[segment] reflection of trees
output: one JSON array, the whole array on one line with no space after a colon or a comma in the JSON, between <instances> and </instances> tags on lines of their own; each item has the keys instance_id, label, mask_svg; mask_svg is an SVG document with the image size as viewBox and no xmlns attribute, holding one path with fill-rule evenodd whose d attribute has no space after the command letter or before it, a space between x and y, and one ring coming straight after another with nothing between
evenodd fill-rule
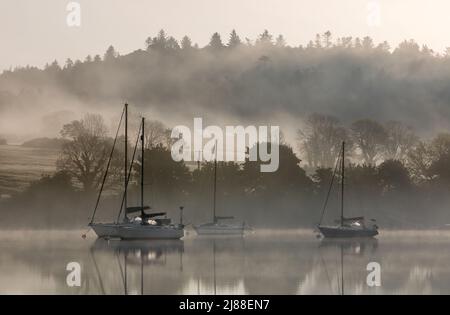
<instances>
[{"instance_id":1,"label":"reflection of trees","mask_svg":"<svg viewBox=\"0 0 450 315\"><path fill-rule=\"evenodd\" d=\"M189 247L193 254L186 256L185 260L184 269L192 275L192 280L186 284L185 290L192 290L191 292L185 291L184 293L197 294L243 294L247 293L242 280L245 273L244 264L244 258L245 242L244 238L239 236L235 237L215 237L206 237L198 238L189 241Z\"/></svg>"},{"instance_id":2,"label":"reflection of trees","mask_svg":"<svg viewBox=\"0 0 450 315\"><path fill-rule=\"evenodd\" d=\"M259 239L246 241L245 260L245 269L244 282L249 294L296 294L299 283L303 282L308 270L312 267L315 248L315 242L299 242L296 238L289 237L288 240L278 237L266 237Z\"/></svg>"},{"instance_id":3,"label":"reflection of trees","mask_svg":"<svg viewBox=\"0 0 450 315\"><path fill-rule=\"evenodd\" d=\"M450 273L447 268L450 252L441 249L448 245L445 234L425 234L403 233L400 240L394 233L389 232L377 241L362 242L357 240L339 242L326 240L320 243L311 236L285 233L281 235L262 233L239 238L187 238L183 241L169 242L132 242L80 240L78 235L56 233L52 236L37 233L25 234L22 240L15 238L1 242L0 279L14 279L14 289L21 288L21 293L110 294L140 294L142 288L144 294L214 294L214 287L217 294L232 293L265 294L339 294L341 289L341 249L344 268L345 294L411 293L450 293ZM80 262L82 270L82 287L70 289L66 284L66 264L72 261ZM367 263L373 261L381 264L381 288L371 288L366 285ZM11 286L4 280L0 285L0 293L7 293Z\"/></svg>"}]
</instances>

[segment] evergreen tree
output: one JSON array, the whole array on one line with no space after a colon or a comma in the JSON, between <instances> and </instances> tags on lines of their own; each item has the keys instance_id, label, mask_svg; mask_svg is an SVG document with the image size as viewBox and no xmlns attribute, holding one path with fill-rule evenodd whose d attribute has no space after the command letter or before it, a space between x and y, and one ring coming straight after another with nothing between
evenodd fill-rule
<instances>
[{"instance_id":1,"label":"evergreen tree","mask_svg":"<svg viewBox=\"0 0 450 315\"><path fill-rule=\"evenodd\" d=\"M107 50L104 56L104 61L109 62L109 61L113 61L118 55L113 46L111 45L110 45Z\"/></svg>"},{"instance_id":2,"label":"evergreen tree","mask_svg":"<svg viewBox=\"0 0 450 315\"><path fill-rule=\"evenodd\" d=\"M74 64L72 60L71 60L69 57L66 61L64 68L68 69L72 68Z\"/></svg>"},{"instance_id":3,"label":"evergreen tree","mask_svg":"<svg viewBox=\"0 0 450 315\"><path fill-rule=\"evenodd\" d=\"M286 46L286 42L283 36L283 35L280 34L276 39L276 46L279 47L284 47Z\"/></svg>"},{"instance_id":4,"label":"evergreen tree","mask_svg":"<svg viewBox=\"0 0 450 315\"><path fill-rule=\"evenodd\" d=\"M273 45L273 37L266 28L263 33L259 35L257 42L258 45L269 46Z\"/></svg>"},{"instance_id":5,"label":"evergreen tree","mask_svg":"<svg viewBox=\"0 0 450 315\"><path fill-rule=\"evenodd\" d=\"M181 41L181 47L183 50L187 50L192 48L192 43L191 39L187 36L184 36Z\"/></svg>"},{"instance_id":6,"label":"evergreen tree","mask_svg":"<svg viewBox=\"0 0 450 315\"><path fill-rule=\"evenodd\" d=\"M233 29L230 35L229 41L227 46L231 48L233 48L239 46L241 43L240 37L239 37L234 29Z\"/></svg>"},{"instance_id":7,"label":"evergreen tree","mask_svg":"<svg viewBox=\"0 0 450 315\"><path fill-rule=\"evenodd\" d=\"M152 38L150 37L146 39L147 50L153 49L156 50L163 50L166 48L168 39L166 33L163 29L161 29L156 37Z\"/></svg>"},{"instance_id":8,"label":"evergreen tree","mask_svg":"<svg viewBox=\"0 0 450 315\"><path fill-rule=\"evenodd\" d=\"M222 42L221 37L219 33L215 32L212 36L208 46L212 49L214 50L218 50L223 48L224 46Z\"/></svg>"},{"instance_id":9,"label":"evergreen tree","mask_svg":"<svg viewBox=\"0 0 450 315\"><path fill-rule=\"evenodd\" d=\"M180 47L177 40L173 37L171 36L167 38L164 49L172 50L176 50L180 49Z\"/></svg>"},{"instance_id":10,"label":"evergreen tree","mask_svg":"<svg viewBox=\"0 0 450 315\"><path fill-rule=\"evenodd\" d=\"M331 48L332 44L332 36L330 31L326 31L328 32L325 32L323 36L324 46L326 48Z\"/></svg>"}]
</instances>

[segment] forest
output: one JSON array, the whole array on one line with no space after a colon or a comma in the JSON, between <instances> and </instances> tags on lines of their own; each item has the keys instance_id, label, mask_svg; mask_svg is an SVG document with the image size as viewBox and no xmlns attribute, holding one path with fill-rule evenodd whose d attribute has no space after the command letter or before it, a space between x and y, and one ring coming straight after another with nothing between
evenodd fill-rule
<instances>
[{"instance_id":1,"label":"forest","mask_svg":"<svg viewBox=\"0 0 450 315\"><path fill-rule=\"evenodd\" d=\"M450 175L450 134L439 134L429 141L420 140L413 130L398 122L390 122L384 125L369 119L355 121L348 127L341 125L335 117L313 113L308 119L307 128L298 130L299 138L296 144L306 157L306 161L301 160L290 145L284 141L280 144L279 169L273 173L260 172L260 162L247 160L243 163L217 162L217 212L233 216L257 227L312 227L318 221L342 142L346 140L346 214L351 215L365 215L376 219L385 228L443 228L449 217L445 204L449 201ZM79 227L88 221L95 203L114 141L109 134L101 115L86 114L84 118L64 125L58 141L61 145L56 172L31 183L25 190L0 203L4 225L30 225L40 227ZM191 223L210 220L212 210L214 162L190 163L172 160L170 130L160 121L150 121L147 128L145 154L145 202L155 209L167 211L173 218L178 218L178 208L184 205L186 219ZM120 209L124 177L123 173L124 137L119 135L116 143L97 220L114 220ZM134 158L129 193L129 202L138 204L140 179L139 143L138 138L128 141L128 150ZM333 186L326 219L333 221L339 214L339 189Z\"/></svg>"},{"instance_id":2,"label":"forest","mask_svg":"<svg viewBox=\"0 0 450 315\"><path fill-rule=\"evenodd\" d=\"M450 54L440 54L409 39L392 48L387 42L377 44L370 38L333 38L331 31L318 35L304 46L290 47L282 35L274 36L266 29L255 40L243 39L233 30L225 41L215 32L207 46L199 48L187 35L179 41L162 31L146 40L144 48L121 56L111 45L103 56L87 56L84 61L68 59L63 66L54 61L42 69L28 66L4 71L0 78L0 119L18 119L25 114L35 117L30 129L37 130L52 117L54 137L58 133L60 153L55 172L31 183L27 189L0 202L1 224L6 226L61 227L81 227L89 221L113 139L107 116L118 109L124 100L136 106L150 121L145 157L146 165L146 202L155 209L167 211L176 221L179 206L185 206L185 221L196 223L210 220L212 203L213 163L191 164L173 161L170 156L170 126L200 116L218 124L228 122L279 124L283 132L279 169L273 173L260 173L258 162L218 162L218 212L243 220L256 227L313 227L318 221L341 143L347 142L346 210L349 215L362 215L376 219L381 228L442 228L450 221L449 198L450 182L450 92ZM120 206L122 175L122 152L119 145L112 166L112 175L98 215L99 220L114 220ZM139 168L134 168L129 200L137 202ZM338 191L331 200L326 219L330 222L338 216ZM56 113L69 107L78 115L69 121L58 121ZM0 130L2 138L20 131ZM130 140L129 145L132 153L135 140Z\"/></svg>"}]
</instances>

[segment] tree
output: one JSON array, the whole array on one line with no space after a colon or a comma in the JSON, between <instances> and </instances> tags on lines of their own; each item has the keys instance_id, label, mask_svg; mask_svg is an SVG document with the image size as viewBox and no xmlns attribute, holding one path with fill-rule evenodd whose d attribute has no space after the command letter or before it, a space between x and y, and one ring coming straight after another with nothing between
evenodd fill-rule
<instances>
[{"instance_id":1,"label":"tree","mask_svg":"<svg viewBox=\"0 0 450 315\"><path fill-rule=\"evenodd\" d=\"M211 48L213 50L219 50L223 48L224 46L222 42L221 37L219 33L215 32L212 36L209 43L209 48Z\"/></svg>"},{"instance_id":2,"label":"tree","mask_svg":"<svg viewBox=\"0 0 450 315\"><path fill-rule=\"evenodd\" d=\"M430 145L420 140L415 146L408 151L407 156L407 166L411 174L411 177L417 182L422 182L430 179L429 168L433 161L433 154Z\"/></svg>"},{"instance_id":3,"label":"tree","mask_svg":"<svg viewBox=\"0 0 450 315\"><path fill-rule=\"evenodd\" d=\"M372 38L368 36L367 36L365 37L364 37L362 41L362 45L363 49L368 50L369 50L373 49L374 45Z\"/></svg>"},{"instance_id":4,"label":"tree","mask_svg":"<svg viewBox=\"0 0 450 315\"><path fill-rule=\"evenodd\" d=\"M315 43L315 48L320 48L318 49L322 48L322 39L320 34L316 34Z\"/></svg>"},{"instance_id":5,"label":"tree","mask_svg":"<svg viewBox=\"0 0 450 315\"><path fill-rule=\"evenodd\" d=\"M118 53L117 53L112 45L110 45L105 53L104 57L104 61L107 62L113 61L118 55Z\"/></svg>"},{"instance_id":6,"label":"tree","mask_svg":"<svg viewBox=\"0 0 450 315\"><path fill-rule=\"evenodd\" d=\"M46 66L45 71L50 72L48 73L54 74L58 73L61 69L61 68L56 60L54 60L50 65Z\"/></svg>"},{"instance_id":7,"label":"tree","mask_svg":"<svg viewBox=\"0 0 450 315\"><path fill-rule=\"evenodd\" d=\"M341 47L346 48L351 48L352 44L352 38L351 36L349 37L342 37L341 40Z\"/></svg>"},{"instance_id":8,"label":"tree","mask_svg":"<svg viewBox=\"0 0 450 315\"><path fill-rule=\"evenodd\" d=\"M384 41L378 45L377 48L379 51L389 53L391 48L388 42L386 41Z\"/></svg>"},{"instance_id":9,"label":"tree","mask_svg":"<svg viewBox=\"0 0 450 315\"><path fill-rule=\"evenodd\" d=\"M100 115L88 114L81 120L75 121L68 124L64 125L61 131L61 136L67 140L63 143L61 155L57 162L57 169L68 174L82 186L83 191L90 193L98 189L102 181L105 167L109 157L112 145L111 141L107 136L107 129ZM110 173L113 178L118 176L120 167L117 163L112 163ZM108 182L114 184L115 180Z\"/></svg>"},{"instance_id":10,"label":"tree","mask_svg":"<svg viewBox=\"0 0 450 315\"><path fill-rule=\"evenodd\" d=\"M64 68L68 69L72 68L74 64L72 60L71 60L69 57L66 61Z\"/></svg>"},{"instance_id":11,"label":"tree","mask_svg":"<svg viewBox=\"0 0 450 315\"><path fill-rule=\"evenodd\" d=\"M341 126L338 119L336 117L328 115L323 115L315 113L315 114L310 115L306 122L306 126L303 130L299 129L298 134L300 142L300 148L305 155L310 167L332 167L336 158L340 151L342 141L348 140L346 129ZM349 142L348 149L351 145Z\"/></svg>"},{"instance_id":12,"label":"tree","mask_svg":"<svg viewBox=\"0 0 450 315\"><path fill-rule=\"evenodd\" d=\"M353 123L351 127L352 137L355 144L360 150L363 158L364 162L368 164L374 164L377 158L381 157L385 147L387 140L387 133L383 126L377 122L369 119L363 119L357 121Z\"/></svg>"},{"instance_id":13,"label":"tree","mask_svg":"<svg viewBox=\"0 0 450 315\"><path fill-rule=\"evenodd\" d=\"M273 44L273 37L266 28L262 34L260 34L258 38L256 43L259 45L264 46L272 46Z\"/></svg>"},{"instance_id":14,"label":"tree","mask_svg":"<svg viewBox=\"0 0 450 315\"><path fill-rule=\"evenodd\" d=\"M420 141L408 152L407 166L416 182L423 182L435 179L446 184L450 183L450 170L449 166L450 160L450 134L444 133L439 134L428 143Z\"/></svg>"},{"instance_id":15,"label":"tree","mask_svg":"<svg viewBox=\"0 0 450 315\"><path fill-rule=\"evenodd\" d=\"M430 56L434 54L434 53L433 49L431 49L426 45L422 45L421 53L425 55L426 55Z\"/></svg>"},{"instance_id":16,"label":"tree","mask_svg":"<svg viewBox=\"0 0 450 315\"><path fill-rule=\"evenodd\" d=\"M326 31L328 32L325 32L323 36L324 46L326 48L331 48L332 44L332 35L330 31Z\"/></svg>"},{"instance_id":17,"label":"tree","mask_svg":"<svg viewBox=\"0 0 450 315\"><path fill-rule=\"evenodd\" d=\"M412 128L404 125L398 121L390 121L385 124L385 128L387 133L387 140L385 146L385 158L392 159L405 160L409 151L410 151L417 142L418 138L415 134Z\"/></svg>"},{"instance_id":18,"label":"tree","mask_svg":"<svg viewBox=\"0 0 450 315\"><path fill-rule=\"evenodd\" d=\"M312 173L311 177L314 183L319 196L326 196L327 191L328 191L332 176L333 176L333 169L331 168L326 168L320 167L315 169L313 175Z\"/></svg>"},{"instance_id":19,"label":"tree","mask_svg":"<svg viewBox=\"0 0 450 315\"><path fill-rule=\"evenodd\" d=\"M181 43L181 47L183 50L187 50L192 49L192 43L191 39L187 36L184 36L182 39Z\"/></svg>"},{"instance_id":20,"label":"tree","mask_svg":"<svg viewBox=\"0 0 450 315\"><path fill-rule=\"evenodd\" d=\"M241 45L241 41L239 36L237 34L235 30L233 29L230 34L229 40L227 46L231 48L234 48L240 45Z\"/></svg>"},{"instance_id":21,"label":"tree","mask_svg":"<svg viewBox=\"0 0 450 315\"><path fill-rule=\"evenodd\" d=\"M448 133L440 133L433 139L432 140L430 144L430 147L435 158L436 159L438 159L443 156L450 155L450 134Z\"/></svg>"},{"instance_id":22,"label":"tree","mask_svg":"<svg viewBox=\"0 0 450 315\"><path fill-rule=\"evenodd\" d=\"M279 167L275 172L269 173L264 173L260 172L260 161L251 161L247 158L243 166L243 176L247 190L252 192L252 194L263 195L270 198L275 195L283 195L293 193L297 194L301 190L308 190L313 187L311 179L306 176L306 172L299 166L300 160L289 145L279 144ZM259 143L253 146L249 151L259 151Z\"/></svg>"},{"instance_id":23,"label":"tree","mask_svg":"<svg viewBox=\"0 0 450 315\"><path fill-rule=\"evenodd\" d=\"M156 206L168 209L165 207L177 208L185 202L185 197L190 179L190 172L183 161L175 162L172 158L170 148L166 148L161 145L158 145L144 150L144 164L145 162L144 175L145 181L144 183L146 192L145 195L150 206ZM135 163L135 170L136 178L140 178L141 174L141 168L139 163Z\"/></svg>"},{"instance_id":24,"label":"tree","mask_svg":"<svg viewBox=\"0 0 450 315\"><path fill-rule=\"evenodd\" d=\"M280 34L276 39L276 41L275 45L278 47L284 47L286 46L286 42L283 36L283 35Z\"/></svg>"},{"instance_id":25,"label":"tree","mask_svg":"<svg viewBox=\"0 0 450 315\"><path fill-rule=\"evenodd\" d=\"M152 38L150 37L146 39L147 50L152 50L150 49L162 51L166 49L167 47L167 43L168 39L166 33L163 29L161 29L156 37Z\"/></svg>"},{"instance_id":26,"label":"tree","mask_svg":"<svg viewBox=\"0 0 450 315\"><path fill-rule=\"evenodd\" d=\"M177 40L173 37L171 36L168 38L166 42L165 49L170 50L176 50L180 49L180 47Z\"/></svg>"},{"instance_id":27,"label":"tree","mask_svg":"<svg viewBox=\"0 0 450 315\"><path fill-rule=\"evenodd\" d=\"M378 166L378 172L382 186L385 192L398 192L408 190L411 186L411 182L409 173L407 169L401 161L395 160L390 159L385 161Z\"/></svg>"},{"instance_id":28,"label":"tree","mask_svg":"<svg viewBox=\"0 0 450 315\"><path fill-rule=\"evenodd\" d=\"M150 149L159 146L163 146L167 148L168 147L168 143L166 143L167 137L167 129L162 122L154 120L150 121L147 121L146 124L145 128L146 134L146 138L145 143L147 148Z\"/></svg>"},{"instance_id":29,"label":"tree","mask_svg":"<svg viewBox=\"0 0 450 315\"><path fill-rule=\"evenodd\" d=\"M447 190L450 183L450 154L446 154L442 155L437 158L433 160L429 167L428 171L430 179L434 179L433 180L439 189L443 188Z\"/></svg>"},{"instance_id":30,"label":"tree","mask_svg":"<svg viewBox=\"0 0 450 315\"><path fill-rule=\"evenodd\" d=\"M345 183L347 206L350 211L347 213L367 214L366 209L370 207L370 204L378 205L382 192L382 187L379 178L377 168L373 165L362 164L362 165L348 164L345 171L346 176Z\"/></svg>"},{"instance_id":31,"label":"tree","mask_svg":"<svg viewBox=\"0 0 450 315\"><path fill-rule=\"evenodd\" d=\"M398 53L406 55L416 55L420 53L420 46L412 39L408 41L406 40L400 43L398 47L395 49L394 53Z\"/></svg>"},{"instance_id":32,"label":"tree","mask_svg":"<svg viewBox=\"0 0 450 315\"><path fill-rule=\"evenodd\" d=\"M51 198L50 194L51 195L61 197L64 195L74 193L75 189L72 184L72 179L69 173L63 171L59 171L52 175L44 175L38 180L31 182L28 188L26 189L21 197L31 199L38 198L44 196L47 198Z\"/></svg>"}]
</instances>

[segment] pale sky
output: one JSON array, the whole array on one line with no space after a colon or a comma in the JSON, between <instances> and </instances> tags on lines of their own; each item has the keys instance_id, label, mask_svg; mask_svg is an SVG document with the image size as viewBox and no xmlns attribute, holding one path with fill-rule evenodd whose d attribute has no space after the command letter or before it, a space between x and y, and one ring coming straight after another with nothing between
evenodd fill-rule
<instances>
[{"instance_id":1,"label":"pale sky","mask_svg":"<svg viewBox=\"0 0 450 315\"><path fill-rule=\"evenodd\" d=\"M246 37L253 39L266 28L274 35L283 34L287 40L288 44L293 46L304 45L317 34L330 30L335 38L343 36L362 37L368 35L374 38L376 42L387 40L393 47L405 39L413 38L421 44L426 44L437 51L443 51L450 43L448 32L450 28L450 0L435 0L431 1L419 0L81 0L77 1L81 7L81 27L69 27L66 21L68 0L0 0L0 70L20 65L35 65L40 67L56 58L61 64L69 57L73 59L83 59L88 55L102 54L111 43L122 55L143 47L147 36L153 36L163 27L169 35L179 39L186 34L201 46L205 45L214 31L220 32L225 42L231 29L235 28L242 39ZM379 20L376 17L377 6L380 10Z\"/></svg>"}]
</instances>

